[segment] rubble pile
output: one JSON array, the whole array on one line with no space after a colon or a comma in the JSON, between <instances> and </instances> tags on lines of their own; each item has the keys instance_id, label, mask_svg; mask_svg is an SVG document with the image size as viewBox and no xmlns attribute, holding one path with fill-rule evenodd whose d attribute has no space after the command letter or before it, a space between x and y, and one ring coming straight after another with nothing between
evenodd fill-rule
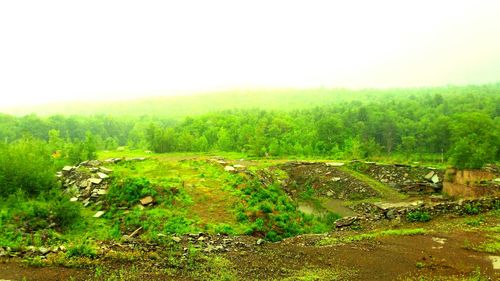
<instances>
[{"instance_id":1,"label":"rubble pile","mask_svg":"<svg viewBox=\"0 0 500 281\"><path fill-rule=\"evenodd\" d=\"M374 162L364 162L354 161L349 164L349 167L360 172L364 173L380 182L388 185L403 193L414 194L429 194L441 192L443 185L444 171L429 167L417 167L404 164L398 164L388 165L378 164Z\"/></svg>"},{"instance_id":2,"label":"rubble pile","mask_svg":"<svg viewBox=\"0 0 500 281\"><path fill-rule=\"evenodd\" d=\"M239 164L232 164L221 157L214 157L212 158L207 160L208 162L216 164L222 166L226 172L230 172L235 173L243 172L247 170L247 167L243 165Z\"/></svg>"},{"instance_id":3,"label":"rubble pile","mask_svg":"<svg viewBox=\"0 0 500 281\"><path fill-rule=\"evenodd\" d=\"M113 171L111 169L104 167L102 162L97 160L90 160L82 162L76 166L65 166L61 171L57 173L57 176L60 180L65 191L72 196L71 201L81 201L85 207L93 203L96 204L100 204L100 197L107 194L110 175ZM104 161L107 163L115 163L117 162L112 162Z\"/></svg>"},{"instance_id":4,"label":"rubble pile","mask_svg":"<svg viewBox=\"0 0 500 281\"><path fill-rule=\"evenodd\" d=\"M310 186L316 194L338 199L353 200L362 199L379 196L378 192L373 189L366 183L339 169L341 163L303 162L290 162L278 167L288 173L288 178L283 184L284 189L293 196L304 191Z\"/></svg>"},{"instance_id":5,"label":"rubble pile","mask_svg":"<svg viewBox=\"0 0 500 281\"><path fill-rule=\"evenodd\" d=\"M360 203L354 206L354 209L360 216L344 218L336 222L337 227L345 227L359 220L370 221L376 221L384 219L391 220L397 220L406 219L406 215L411 212L424 212L434 217L446 214L465 215L475 214L489 211L500 207L500 197L485 197L483 198L451 201L449 200L443 200L435 202L425 202L420 200L409 202L387 203Z\"/></svg>"}]
</instances>

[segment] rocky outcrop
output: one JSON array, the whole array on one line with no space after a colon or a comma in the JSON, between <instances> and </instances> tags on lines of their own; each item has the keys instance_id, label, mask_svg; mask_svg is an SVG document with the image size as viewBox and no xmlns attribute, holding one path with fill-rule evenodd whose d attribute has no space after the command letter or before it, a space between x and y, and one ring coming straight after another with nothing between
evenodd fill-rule
<instances>
[{"instance_id":1,"label":"rocky outcrop","mask_svg":"<svg viewBox=\"0 0 500 281\"><path fill-rule=\"evenodd\" d=\"M349 163L349 167L360 172L364 173L382 183L392 187L403 193L414 194L429 194L441 192L443 185L444 171L430 167L422 167L403 164L380 164L373 162L366 162L354 161Z\"/></svg>"},{"instance_id":2,"label":"rocky outcrop","mask_svg":"<svg viewBox=\"0 0 500 281\"><path fill-rule=\"evenodd\" d=\"M445 214L470 215L485 212L496 209L500 209L500 197L487 197L475 199L450 201L446 200L435 202L425 202L420 200L407 202L389 203L361 203L354 206L354 210L358 213L357 219L362 220L374 221L386 219L387 220L395 220L393 219L404 220L407 218L407 214L413 212L425 212L431 217L441 216Z\"/></svg>"},{"instance_id":3,"label":"rocky outcrop","mask_svg":"<svg viewBox=\"0 0 500 281\"><path fill-rule=\"evenodd\" d=\"M500 173L496 165L487 165L484 169L472 170L467 170L447 169L444 184L443 192L451 196L475 198L485 196L500 196Z\"/></svg>"}]
</instances>

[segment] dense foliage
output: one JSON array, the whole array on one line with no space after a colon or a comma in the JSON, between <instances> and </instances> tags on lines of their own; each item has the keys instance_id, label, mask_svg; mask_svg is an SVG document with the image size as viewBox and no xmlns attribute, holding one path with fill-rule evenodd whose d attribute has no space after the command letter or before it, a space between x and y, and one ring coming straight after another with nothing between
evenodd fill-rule
<instances>
[{"instance_id":1,"label":"dense foliage","mask_svg":"<svg viewBox=\"0 0 500 281\"><path fill-rule=\"evenodd\" d=\"M270 108L274 110L250 109L239 109L213 112L195 116L199 111L181 121L175 121L163 117L147 115L139 117L114 117L103 115L86 117L57 115L45 118L29 115L22 117L0 116L0 138L8 143L21 138L27 134L39 139L46 140L55 145L54 152L63 153L62 157L72 162L95 157L95 149L111 149L125 145L135 148L150 149L157 152L216 151L237 151L253 156L319 156L333 158L370 158L396 155L409 161L427 159L448 161L458 168L475 168L500 159L500 83L496 85L419 89L347 91L343 90L290 91L294 103L294 110L276 105L259 107ZM283 99L287 91L275 94ZM324 103L310 102L316 98ZM335 95L339 96L339 101L334 100ZM250 103L257 106L258 102ZM301 101L304 107L299 107Z\"/></svg>"}]
</instances>

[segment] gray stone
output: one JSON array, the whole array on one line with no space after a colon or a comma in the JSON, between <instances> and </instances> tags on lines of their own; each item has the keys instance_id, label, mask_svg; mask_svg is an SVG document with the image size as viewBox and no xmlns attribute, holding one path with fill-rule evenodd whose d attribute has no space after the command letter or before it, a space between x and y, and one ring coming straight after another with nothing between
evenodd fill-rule
<instances>
[{"instance_id":1,"label":"gray stone","mask_svg":"<svg viewBox=\"0 0 500 281\"><path fill-rule=\"evenodd\" d=\"M149 196L145 197L141 199L140 200L141 205L145 206L150 204L154 202L154 198L152 196Z\"/></svg>"},{"instance_id":2,"label":"gray stone","mask_svg":"<svg viewBox=\"0 0 500 281\"><path fill-rule=\"evenodd\" d=\"M99 211L95 213L93 217L95 218L99 218L103 215L104 215L105 212L103 211Z\"/></svg>"},{"instance_id":3,"label":"gray stone","mask_svg":"<svg viewBox=\"0 0 500 281\"><path fill-rule=\"evenodd\" d=\"M431 179L433 183L439 183L440 181L440 180L437 174L435 175L431 178Z\"/></svg>"},{"instance_id":4,"label":"gray stone","mask_svg":"<svg viewBox=\"0 0 500 281\"><path fill-rule=\"evenodd\" d=\"M387 211L386 216L388 219L394 219L395 217L395 210L393 209L391 209Z\"/></svg>"},{"instance_id":5,"label":"gray stone","mask_svg":"<svg viewBox=\"0 0 500 281\"><path fill-rule=\"evenodd\" d=\"M43 247L40 247L38 248L39 252L43 255L45 255L50 252L50 249L47 248L42 246Z\"/></svg>"},{"instance_id":6,"label":"gray stone","mask_svg":"<svg viewBox=\"0 0 500 281\"><path fill-rule=\"evenodd\" d=\"M236 168L232 166L226 166L225 165L224 170L228 172L232 172L236 171Z\"/></svg>"},{"instance_id":7,"label":"gray stone","mask_svg":"<svg viewBox=\"0 0 500 281\"><path fill-rule=\"evenodd\" d=\"M236 170L241 171L246 169L246 166L240 164L236 164L232 166L236 169Z\"/></svg>"},{"instance_id":8,"label":"gray stone","mask_svg":"<svg viewBox=\"0 0 500 281\"><path fill-rule=\"evenodd\" d=\"M108 175L104 173L98 172L97 175L100 179L105 179L110 177Z\"/></svg>"},{"instance_id":9,"label":"gray stone","mask_svg":"<svg viewBox=\"0 0 500 281\"><path fill-rule=\"evenodd\" d=\"M329 162L325 164L328 166L339 167L344 165L344 163L342 162Z\"/></svg>"},{"instance_id":10,"label":"gray stone","mask_svg":"<svg viewBox=\"0 0 500 281\"><path fill-rule=\"evenodd\" d=\"M62 170L62 171L66 172L70 172L74 170L72 169L76 168L72 166L64 166Z\"/></svg>"},{"instance_id":11,"label":"gray stone","mask_svg":"<svg viewBox=\"0 0 500 281\"><path fill-rule=\"evenodd\" d=\"M108 174L112 173L112 170L102 166L98 168L100 169L99 170L103 173Z\"/></svg>"},{"instance_id":12,"label":"gray stone","mask_svg":"<svg viewBox=\"0 0 500 281\"><path fill-rule=\"evenodd\" d=\"M92 178L88 179L89 182L93 184L99 184L103 181L102 180L101 178Z\"/></svg>"},{"instance_id":13,"label":"gray stone","mask_svg":"<svg viewBox=\"0 0 500 281\"><path fill-rule=\"evenodd\" d=\"M103 189L99 189L97 192L98 195L106 195L108 193L107 190Z\"/></svg>"},{"instance_id":14,"label":"gray stone","mask_svg":"<svg viewBox=\"0 0 500 281\"><path fill-rule=\"evenodd\" d=\"M78 198L76 197L72 197L71 199L70 197L70 202L74 202L78 201Z\"/></svg>"},{"instance_id":15,"label":"gray stone","mask_svg":"<svg viewBox=\"0 0 500 281\"><path fill-rule=\"evenodd\" d=\"M177 243L181 242L183 240L179 237L175 236L171 238L173 239L172 240Z\"/></svg>"}]
</instances>

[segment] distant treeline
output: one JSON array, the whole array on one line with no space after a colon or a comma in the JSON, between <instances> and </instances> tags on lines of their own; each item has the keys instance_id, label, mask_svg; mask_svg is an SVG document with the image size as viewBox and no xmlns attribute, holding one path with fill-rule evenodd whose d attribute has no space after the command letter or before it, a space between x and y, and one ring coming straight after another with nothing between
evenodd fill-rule
<instances>
[{"instance_id":1,"label":"distant treeline","mask_svg":"<svg viewBox=\"0 0 500 281\"><path fill-rule=\"evenodd\" d=\"M86 145L98 149L114 149L125 144L132 148L150 149L156 152L221 151L243 152L251 156L317 156L340 159L354 158L359 159L396 155L410 159L417 160L427 155L441 156L455 166L463 168L481 167L484 163L499 161L500 157L500 84L482 86L449 87L426 89L408 89L381 91L353 91L350 99L348 90L344 90L339 101L325 102L320 106L314 106L315 102L307 102L317 97L332 99L326 90L294 93L294 101L304 100L304 107L295 105L295 109L276 106L271 109L240 109L219 111L186 117L181 121L155 115L113 117L108 115L82 116L67 116L57 115L43 118L35 115L20 117L0 115L0 139L9 144L28 136L51 143L55 150L64 151L64 144L78 145L87 153L79 158L92 154ZM287 96L279 93L283 100ZM252 106L259 107L257 101ZM73 156L73 161L80 157Z\"/></svg>"}]
</instances>

